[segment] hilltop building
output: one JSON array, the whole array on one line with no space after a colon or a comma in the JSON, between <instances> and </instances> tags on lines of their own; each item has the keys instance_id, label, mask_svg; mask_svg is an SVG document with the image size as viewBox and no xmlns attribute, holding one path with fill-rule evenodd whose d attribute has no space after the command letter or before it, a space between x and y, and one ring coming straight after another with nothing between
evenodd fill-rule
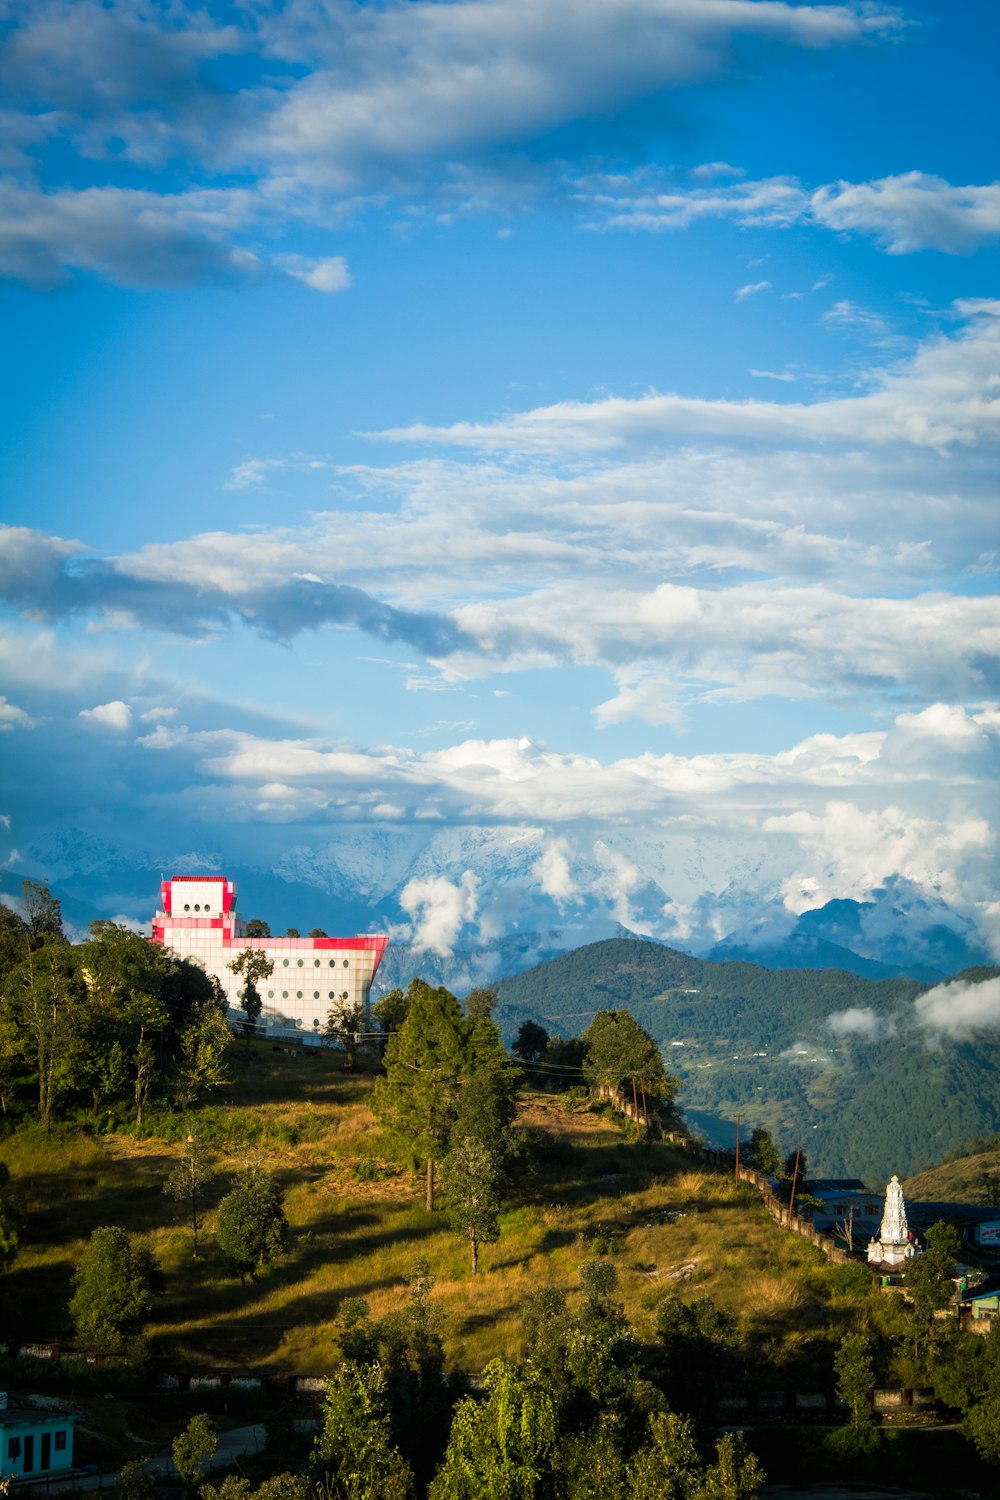
<instances>
[{"instance_id":1,"label":"hilltop building","mask_svg":"<svg viewBox=\"0 0 1000 1500\"><path fill-rule=\"evenodd\" d=\"M869 1263L892 1267L902 1264L916 1253L913 1235L909 1230L902 1188L898 1176L894 1174L886 1190L885 1207L878 1235L869 1242L867 1255Z\"/></svg>"},{"instance_id":2,"label":"hilltop building","mask_svg":"<svg viewBox=\"0 0 1000 1500\"><path fill-rule=\"evenodd\" d=\"M196 962L220 982L232 1010L239 1011L243 980L227 967L243 950L264 951L274 964L273 975L258 986L263 1006L259 1026L271 1034L294 1033L302 1037L322 1031L331 1010L361 1005L367 1017L371 984L388 943L387 936L367 934L347 938L247 937L244 922L236 915L236 884L222 876L176 876L161 883L163 907L153 918L152 938L181 958Z\"/></svg>"}]
</instances>

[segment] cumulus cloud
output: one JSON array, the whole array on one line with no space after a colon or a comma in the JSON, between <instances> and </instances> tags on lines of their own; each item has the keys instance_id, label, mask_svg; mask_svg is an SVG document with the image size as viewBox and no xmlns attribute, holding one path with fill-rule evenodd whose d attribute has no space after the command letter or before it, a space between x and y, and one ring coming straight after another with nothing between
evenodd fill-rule
<instances>
[{"instance_id":1,"label":"cumulus cloud","mask_svg":"<svg viewBox=\"0 0 1000 1500\"><path fill-rule=\"evenodd\" d=\"M478 909L478 880L471 871L465 871L459 883L453 883L442 875L411 880L404 887L399 897L402 908L414 920L410 945L416 952L429 951L443 957L450 957L463 926L475 919Z\"/></svg>"},{"instance_id":2,"label":"cumulus cloud","mask_svg":"<svg viewBox=\"0 0 1000 1500\"><path fill-rule=\"evenodd\" d=\"M80 711L79 716L82 720L102 728L124 733L132 726L132 712L128 705L119 699L110 702Z\"/></svg>"},{"instance_id":3,"label":"cumulus cloud","mask_svg":"<svg viewBox=\"0 0 1000 1500\"><path fill-rule=\"evenodd\" d=\"M561 906L573 900L577 895L577 887L572 875L569 856L570 850L567 840L558 837L549 841L533 868L541 890Z\"/></svg>"},{"instance_id":4,"label":"cumulus cloud","mask_svg":"<svg viewBox=\"0 0 1000 1500\"><path fill-rule=\"evenodd\" d=\"M918 997L914 1003L914 1012L918 1024L927 1031L956 1040L968 1040L980 1035L1000 1032L1000 977L974 983L962 980L937 986Z\"/></svg>"}]
</instances>

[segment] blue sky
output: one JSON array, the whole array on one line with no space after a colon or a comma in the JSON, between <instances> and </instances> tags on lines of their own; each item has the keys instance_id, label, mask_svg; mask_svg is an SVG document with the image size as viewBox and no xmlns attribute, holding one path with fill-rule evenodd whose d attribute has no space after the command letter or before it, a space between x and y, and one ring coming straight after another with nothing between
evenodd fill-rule
<instances>
[{"instance_id":1,"label":"blue sky","mask_svg":"<svg viewBox=\"0 0 1000 1500\"><path fill-rule=\"evenodd\" d=\"M1000 24L993 4L796 5L764 0L492 0L208 5L13 1L0 32L4 148L0 160L0 315L4 324L0 680L8 868L51 876L70 829L155 864L210 847L221 861L331 843L359 830L532 829L551 848L532 878L557 906L581 899L595 853L629 828L657 841L678 891L655 935L683 940L735 861L759 867L790 912L900 876L941 895L989 941L1000 941L996 880L998 287L995 80ZM451 897L450 941L486 931L488 900ZM626 921L633 855L605 888ZM436 907L412 898L416 937Z\"/></svg>"}]
</instances>

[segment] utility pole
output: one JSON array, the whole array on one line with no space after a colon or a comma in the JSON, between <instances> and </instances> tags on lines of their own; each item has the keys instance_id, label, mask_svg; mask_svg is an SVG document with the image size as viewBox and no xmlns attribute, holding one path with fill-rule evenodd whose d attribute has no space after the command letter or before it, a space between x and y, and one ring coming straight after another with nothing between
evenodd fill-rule
<instances>
[{"instance_id":1,"label":"utility pole","mask_svg":"<svg viewBox=\"0 0 1000 1500\"><path fill-rule=\"evenodd\" d=\"M796 1150L787 1222L787 1227L791 1227L793 1214L801 1148L798 1144Z\"/></svg>"},{"instance_id":2,"label":"utility pole","mask_svg":"<svg viewBox=\"0 0 1000 1500\"><path fill-rule=\"evenodd\" d=\"M647 1104L644 1087L644 1080L641 1074L639 1080L642 1098L643 1120L644 1124L648 1126L648 1115Z\"/></svg>"},{"instance_id":3,"label":"utility pole","mask_svg":"<svg viewBox=\"0 0 1000 1500\"><path fill-rule=\"evenodd\" d=\"M634 1072L631 1075L633 1094L634 1113L633 1117L637 1126L639 1122L639 1114L637 1093L636 1086L636 1076Z\"/></svg>"},{"instance_id":4,"label":"utility pole","mask_svg":"<svg viewBox=\"0 0 1000 1500\"><path fill-rule=\"evenodd\" d=\"M735 1117L736 1125L735 1150L735 1180L738 1185L740 1179L740 1131L742 1115L738 1112Z\"/></svg>"}]
</instances>

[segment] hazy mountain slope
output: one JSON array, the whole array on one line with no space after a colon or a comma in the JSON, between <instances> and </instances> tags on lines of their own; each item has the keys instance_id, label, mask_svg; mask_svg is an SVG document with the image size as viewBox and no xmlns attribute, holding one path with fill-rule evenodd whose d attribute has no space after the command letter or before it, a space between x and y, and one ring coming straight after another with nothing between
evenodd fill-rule
<instances>
[{"instance_id":1,"label":"hazy mountain slope","mask_svg":"<svg viewBox=\"0 0 1000 1500\"><path fill-rule=\"evenodd\" d=\"M662 1046L669 1065L683 1081L681 1101L717 1139L732 1141L736 1112L773 1130L786 1150L801 1142L814 1169L830 1174L851 1173L883 1182L893 1171L904 1173L938 1158L964 1138L1000 1129L1000 1072L992 1045L953 1041L918 1027L913 1002L928 986L904 979L873 981L840 970L774 972L746 962L713 963L642 941L612 940L586 946L499 984L501 999L564 1031L583 1031L597 1009L628 1008ZM1000 970L970 970L970 980L983 980Z\"/></svg>"}]
</instances>

